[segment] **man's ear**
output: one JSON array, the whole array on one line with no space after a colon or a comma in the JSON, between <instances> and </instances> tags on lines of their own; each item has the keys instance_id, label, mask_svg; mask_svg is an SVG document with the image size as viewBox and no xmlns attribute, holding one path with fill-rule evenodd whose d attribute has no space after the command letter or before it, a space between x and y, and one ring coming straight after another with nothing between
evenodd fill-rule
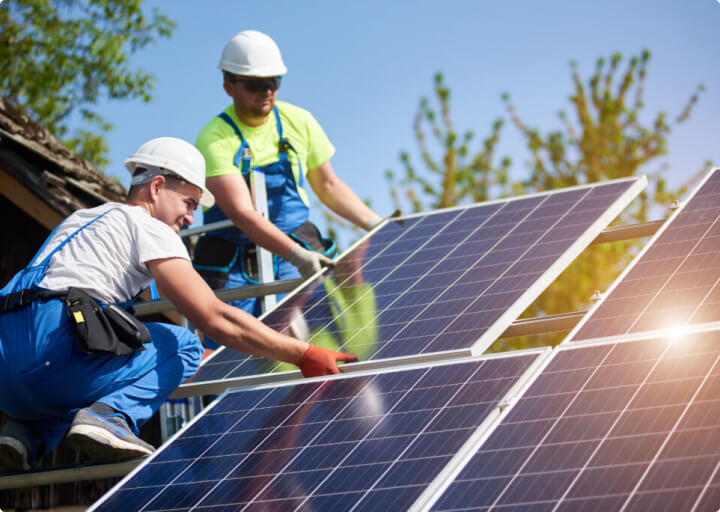
<instances>
[{"instance_id":1,"label":"man's ear","mask_svg":"<svg viewBox=\"0 0 720 512\"><path fill-rule=\"evenodd\" d=\"M158 175L153 177L149 184L149 191L151 200L155 200L157 197L159 192L162 188L166 186L166 179L163 175Z\"/></svg>"},{"instance_id":2,"label":"man's ear","mask_svg":"<svg viewBox=\"0 0 720 512\"><path fill-rule=\"evenodd\" d=\"M227 80L224 80L223 83L223 88L228 96L233 97L232 90L232 88L231 90L233 84Z\"/></svg>"}]
</instances>

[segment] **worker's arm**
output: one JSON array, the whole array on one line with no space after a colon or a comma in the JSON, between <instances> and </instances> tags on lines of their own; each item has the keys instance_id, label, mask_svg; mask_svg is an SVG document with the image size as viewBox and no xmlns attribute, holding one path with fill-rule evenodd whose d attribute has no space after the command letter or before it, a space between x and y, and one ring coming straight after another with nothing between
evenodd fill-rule
<instances>
[{"instance_id":1,"label":"worker's arm","mask_svg":"<svg viewBox=\"0 0 720 512\"><path fill-rule=\"evenodd\" d=\"M206 183L207 188L212 192L219 207L253 242L285 259L297 267L302 277L306 278L316 273L324 266L333 265L333 261L318 253L304 249L298 245L288 236L255 210L248 187L240 173L207 178Z\"/></svg>"},{"instance_id":2,"label":"worker's arm","mask_svg":"<svg viewBox=\"0 0 720 512\"><path fill-rule=\"evenodd\" d=\"M208 336L229 348L253 355L291 363L299 366L305 376L326 375L339 372L336 361L351 361L356 360L355 356L330 351L282 334L268 327L252 316L241 310L220 301L188 261L180 258L170 258L148 261L147 265L158 285L183 315Z\"/></svg>"},{"instance_id":3,"label":"worker's arm","mask_svg":"<svg viewBox=\"0 0 720 512\"><path fill-rule=\"evenodd\" d=\"M284 258L295 243L266 218L262 216L255 210L248 187L241 174L231 174L207 178L206 186L215 197L216 203L226 216L255 243Z\"/></svg>"},{"instance_id":4,"label":"worker's arm","mask_svg":"<svg viewBox=\"0 0 720 512\"><path fill-rule=\"evenodd\" d=\"M313 190L321 201L334 212L359 227L369 230L379 223L382 219L368 207L335 173L330 162L326 162L318 167L308 171L307 178Z\"/></svg>"}]
</instances>

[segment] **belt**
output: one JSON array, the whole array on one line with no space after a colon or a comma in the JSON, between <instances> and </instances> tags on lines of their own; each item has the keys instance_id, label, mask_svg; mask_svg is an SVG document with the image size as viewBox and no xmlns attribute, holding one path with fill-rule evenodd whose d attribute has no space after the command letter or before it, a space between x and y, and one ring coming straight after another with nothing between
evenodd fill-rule
<instances>
[{"instance_id":1,"label":"belt","mask_svg":"<svg viewBox=\"0 0 720 512\"><path fill-rule=\"evenodd\" d=\"M9 294L4 297L0 297L0 315L22 309L36 300L40 300L47 301L56 298L63 298L67 296L68 291L57 291L34 289L23 289Z\"/></svg>"}]
</instances>

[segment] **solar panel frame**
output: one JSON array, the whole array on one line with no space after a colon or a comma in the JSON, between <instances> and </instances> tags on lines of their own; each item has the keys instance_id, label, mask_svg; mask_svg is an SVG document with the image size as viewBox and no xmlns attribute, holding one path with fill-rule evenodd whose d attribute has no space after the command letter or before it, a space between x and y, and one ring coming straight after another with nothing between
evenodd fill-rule
<instances>
[{"instance_id":1,"label":"solar panel frame","mask_svg":"<svg viewBox=\"0 0 720 512\"><path fill-rule=\"evenodd\" d=\"M675 351L682 341L670 341L674 338L680 339L684 336L716 332L720 334L720 322L686 326L682 331L672 330L632 333L614 337L579 341L575 343L558 345L523 385L522 391L515 396L510 405L490 428L476 438L477 444L470 448L470 454L452 474L444 475L445 480L436 479L410 510L414 512L419 511L435 510L434 506L439 502L479 451L485 449L489 439L504 427L503 421L514 412L519 402L527 397L527 393L543 375L544 370L555 362L559 354L589 349L610 347L610 351L603 357L614 356L611 349L619 345L643 344L647 340L656 340L659 346L664 342L666 346L662 354L655 361L651 369L647 371L641 383L635 386L635 393L627 399L625 409L617 415L612 425L606 428L602 438L586 460L583 466L570 482L559 484L567 487L559 498L543 504L548 506L541 510L575 510L583 507L582 503L566 504L561 506L575 486L611 432L628 410L627 406L643 391L642 387L663 361L664 356L675 347ZM616 497L608 496L609 502L616 498L618 503L612 505L612 509L623 510L635 499L652 499L659 492L639 491L646 483L649 474L657 468L656 463L667 446L674 442L678 427L686 420L688 411L696 404L696 397L709 392L703 387L713 376L720 382L720 350L714 361L709 367L679 415L672 422L672 427L655 449L653 458L646 464L639 479L633 483L629 493ZM579 389L570 402L557 406L564 411L558 414L553 425L542 438L528 443L526 447L531 453L521 456L524 461L519 470L513 470L512 481L499 484L507 490L514 480L529 463L546 439L555 434L555 425L565 418L565 412L575 405L573 401L581 394ZM707 496L712 492L716 502L720 504L720 480L716 479L720 472L720 453L712 471L705 482L703 489L695 498L695 507L707 501ZM540 503L526 504L499 503L504 494L499 494L490 506L465 505L478 510L495 510L496 505L500 510L539 510ZM584 386L593 379L602 366L598 364L585 382ZM591 510L608 510L611 505L605 504ZM474 482L474 487L479 489L480 483ZM596 438L588 438L590 442L595 442ZM650 506L641 510L656 509ZM596 408L587 410L596 412Z\"/></svg>"},{"instance_id":2,"label":"solar panel frame","mask_svg":"<svg viewBox=\"0 0 720 512\"><path fill-rule=\"evenodd\" d=\"M220 397L193 419L159 448L147 459L119 482L87 510L91 512L100 508L119 490L158 459L162 458L165 452L174 449L174 444L184 435L220 406L221 400L238 393L268 390L272 391L281 388L316 383L324 384L333 381L380 375L392 376L396 373L424 370L431 372L441 368L446 368L450 371L459 364L498 361L505 361L515 358L530 357L529 364L516 379L498 402L487 414L484 419L471 435L460 446L441 471L446 472L469 455L467 451L475 444L474 439L486 429L490 428L499 416L501 411L512 398L521 393L527 383L550 355L551 350L548 346L534 349L520 350L507 353L483 355L437 363L423 362L416 362L394 368L365 370L360 372L308 379L297 379L280 383L266 383L228 390ZM198 453L194 460L201 460L202 454ZM308 396L313 395L316 391L308 391ZM372 492L372 487L366 491Z\"/></svg>"},{"instance_id":3,"label":"solar panel frame","mask_svg":"<svg viewBox=\"0 0 720 512\"><path fill-rule=\"evenodd\" d=\"M609 340L618 339L623 339L625 335L634 332L630 330L614 334L601 334L578 338L586 324L594 319L595 315L602 310L607 302L613 299L614 292L625 283L626 279L635 269L639 265L643 264L644 258L648 252L653 250L656 244L668 230L673 228L674 221L681 215L692 201L709 181L720 174L720 167L716 167L707 173L685 200L672 213L664 223L625 268L598 301L591 306L587 313L571 330L565 338L562 343L576 343L589 340L605 339ZM647 303L643 309L643 314L654 300L669 282L665 282L660 289ZM661 327L657 329L646 329L647 332L658 334L668 329ZM698 238L695 247L702 242L702 238ZM683 259L684 262L691 253L687 253ZM675 268L676 271L683 263L679 263ZM720 222L720 217L714 223ZM635 325L636 319L630 328ZM649 280L654 279L649 276ZM712 287L708 293L712 292ZM633 331L638 333L643 331Z\"/></svg>"},{"instance_id":4,"label":"solar panel frame","mask_svg":"<svg viewBox=\"0 0 720 512\"><path fill-rule=\"evenodd\" d=\"M467 441L462 451L436 477L408 510L408 512L418 512L428 510L441 496L470 461L476 452L493 433L495 429L511 411L513 407L542 372L552 361L556 351L550 347L545 347L548 351L526 374L525 378L517 383L516 388L512 394L508 393L508 398L500 403L495 415L487 420ZM517 351L512 351L495 354L498 355L508 355Z\"/></svg>"},{"instance_id":5,"label":"solar panel frame","mask_svg":"<svg viewBox=\"0 0 720 512\"><path fill-rule=\"evenodd\" d=\"M351 372L423 361L433 361L477 355L485 351L532 302L595 238L627 205L648 184L645 175L542 192L470 205L408 215L388 220L354 244L340 259L347 257L352 251L392 222L407 222L415 219L457 213L458 217L471 208L484 208L489 206L510 204L535 198L542 199L573 191L592 190L609 184L628 183L628 188L569 245L563 254L558 257L519 295L504 309L504 313L495 319L489 327L465 347L424 353L364 361L345 365L345 370ZM173 398L219 393L228 388L270 382L280 382L297 377L298 371L277 372L204 380L200 378L184 384L173 393ZM320 279L323 274L317 274L277 304L275 308L259 317L263 320ZM227 350L221 347L203 363L203 368L216 363ZM421 313L436 303L431 303L415 315L412 320L399 328L408 331L407 325L420 317ZM509 239L509 234L504 234L497 243ZM458 276L464 275L473 268L466 268ZM413 324L412 329L422 330L422 326ZM472 302L462 311L466 311L477 302ZM407 261L415 255L416 251L402 261ZM514 262L500 276L505 274L513 267ZM459 322L462 312L455 315ZM546 230L542 236L553 232ZM492 283L501 282L498 277ZM450 289L452 283L445 286ZM523 254L531 249L532 244Z\"/></svg>"}]
</instances>

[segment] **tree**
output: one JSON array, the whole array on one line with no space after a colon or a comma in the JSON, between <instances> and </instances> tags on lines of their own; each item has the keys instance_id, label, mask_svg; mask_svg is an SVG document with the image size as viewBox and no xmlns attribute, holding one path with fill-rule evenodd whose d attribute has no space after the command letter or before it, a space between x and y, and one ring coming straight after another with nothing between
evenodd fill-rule
<instances>
[{"instance_id":1,"label":"tree","mask_svg":"<svg viewBox=\"0 0 720 512\"><path fill-rule=\"evenodd\" d=\"M386 170L385 176L390 185L390 191L396 208L404 212L442 208L461 203L485 201L497 194L507 195L508 173L511 162L509 158L502 158L498 164L493 164L504 121L498 118L491 125L490 132L483 140L478 150L472 151L471 146L476 134L469 129L460 136L456 131L451 118L450 101L450 90L445 86L441 72L434 75L434 90L439 106L439 115L434 111L427 96L421 99L413 126L423 163L430 176L426 177L415 167L408 152L403 151L400 158L404 167L404 176L398 181L393 170ZM340 232L361 236L362 232L356 227L324 210L326 229L330 237L337 240ZM433 148L440 147L442 154L437 159L433 155ZM433 140L428 140L426 130L432 135ZM366 199L367 205L372 202Z\"/></svg>"},{"instance_id":2,"label":"tree","mask_svg":"<svg viewBox=\"0 0 720 512\"><path fill-rule=\"evenodd\" d=\"M618 77L619 67L622 61L622 54L614 53L609 59L599 58L586 90L575 62L571 62L573 93L569 98L578 124L573 124L565 110L560 110L558 114L565 129L552 131L543 136L538 129L530 128L518 116L508 94L502 96L513 123L523 135L532 156L530 177L522 186L530 190L543 190L636 175L649 162L667 154L667 139L671 132L666 113L662 111L655 114L651 123L645 125L641 119L645 105L643 99L650 52L644 49L639 56L632 56L625 71ZM640 221L645 221L653 204L665 205L670 197L686 192L688 184L669 192L662 172L652 172L649 177L652 187L631 210L630 218ZM675 120L676 124L687 120L703 89L701 84Z\"/></svg>"},{"instance_id":3,"label":"tree","mask_svg":"<svg viewBox=\"0 0 720 512\"><path fill-rule=\"evenodd\" d=\"M135 69L130 65L129 57L158 38L170 36L174 23L154 8L150 17L143 12L141 0L11 0L0 6L0 93L9 101L22 108L75 152L102 169L108 164L108 147L103 135L114 128L93 106L102 98L150 100L155 77L141 69ZM69 133L71 115L79 115L86 127Z\"/></svg>"},{"instance_id":4,"label":"tree","mask_svg":"<svg viewBox=\"0 0 720 512\"><path fill-rule=\"evenodd\" d=\"M433 183L411 165L406 152L401 153L401 160L406 169L406 178L400 185L416 210L424 207L414 187L419 185L422 193L431 200L429 207L443 207L464 202L483 200L510 192L521 193L546 190L635 175L645 170L650 162L654 162L667 153L667 140L672 128L664 112L655 113L650 123L645 123L643 95L650 53L646 50L639 56L630 57L624 72L618 72L623 57L617 52L608 59L599 58L586 87L575 62L571 63L571 74L574 90L570 99L574 120L562 109L559 114L564 128L543 134L520 119L507 93L502 96L512 122L524 137L531 156L528 179L512 182L508 178L509 159L504 158L498 168L490 164L502 121L497 120L481 151L468 158L465 137L458 146L447 107L449 92L442 84L442 78L436 75L436 93L441 105L442 128L436 124L437 116L423 99L415 123L416 136L428 176L441 176L441 186ZM581 310L589 306L590 298L596 289L604 290L632 257L637 241L590 246L522 316L528 317ZM675 190L669 190L661 171L649 173L650 187L623 216L623 221L645 221L653 208L667 207L671 199L682 196L697 177ZM501 340L493 347L493 351L556 343L562 339L562 335ZM437 139L443 142L442 158L433 158L427 148L424 135L418 126L423 119L429 122ZM703 87L699 86L675 120L675 125L688 119ZM481 164L457 168L455 161L461 155ZM396 202L399 195L391 172L387 175Z\"/></svg>"},{"instance_id":5,"label":"tree","mask_svg":"<svg viewBox=\"0 0 720 512\"><path fill-rule=\"evenodd\" d=\"M571 76L574 90L569 99L574 115L574 122L564 109L558 113L565 128L542 135L538 129L531 128L519 118L508 94L502 96L513 123L523 135L531 155L531 174L521 187L530 190L544 190L631 176L640 174L667 153L667 141L672 129L665 112L660 111L649 117L650 123L644 123L644 94L650 51L644 49L639 56L631 56L623 73L619 69L623 61L621 54L615 52L609 59L599 58L586 86L580 76L576 62L571 62ZM604 291L630 261L639 246L639 240L590 246L548 289L525 313L525 317L581 310L588 307L595 290ZM644 222L653 210L666 214L673 199L684 196L703 171L673 191L669 189L661 171L647 172L649 186L623 214L618 222ZM701 84L675 119L675 125L688 119L703 89ZM521 346L538 345L538 339L526 338L515 341ZM562 335L547 337L553 343L561 341Z\"/></svg>"},{"instance_id":6,"label":"tree","mask_svg":"<svg viewBox=\"0 0 720 512\"><path fill-rule=\"evenodd\" d=\"M386 176L396 208L404 209L398 188L402 188L411 210L416 212L428 209L442 208L465 202L475 202L489 200L493 195L508 193L508 172L511 162L508 157L502 158L498 164L493 163L504 120L498 119L493 122L489 133L482 142L480 149L473 151L470 146L476 135L471 129L460 135L456 131L451 118L450 101L450 90L445 86L441 72L434 75L435 95L439 105L438 114L431 106L428 98L422 97L413 125L418 146L428 177L418 171L407 151L403 151L400 157L405 171L403 179L398 183L392 170L386 170ZM433 142L427 140L426 129L434 136L434 143L440 148L441 155L434 158L431 146Z\"/></svg>"}]
</instances>

